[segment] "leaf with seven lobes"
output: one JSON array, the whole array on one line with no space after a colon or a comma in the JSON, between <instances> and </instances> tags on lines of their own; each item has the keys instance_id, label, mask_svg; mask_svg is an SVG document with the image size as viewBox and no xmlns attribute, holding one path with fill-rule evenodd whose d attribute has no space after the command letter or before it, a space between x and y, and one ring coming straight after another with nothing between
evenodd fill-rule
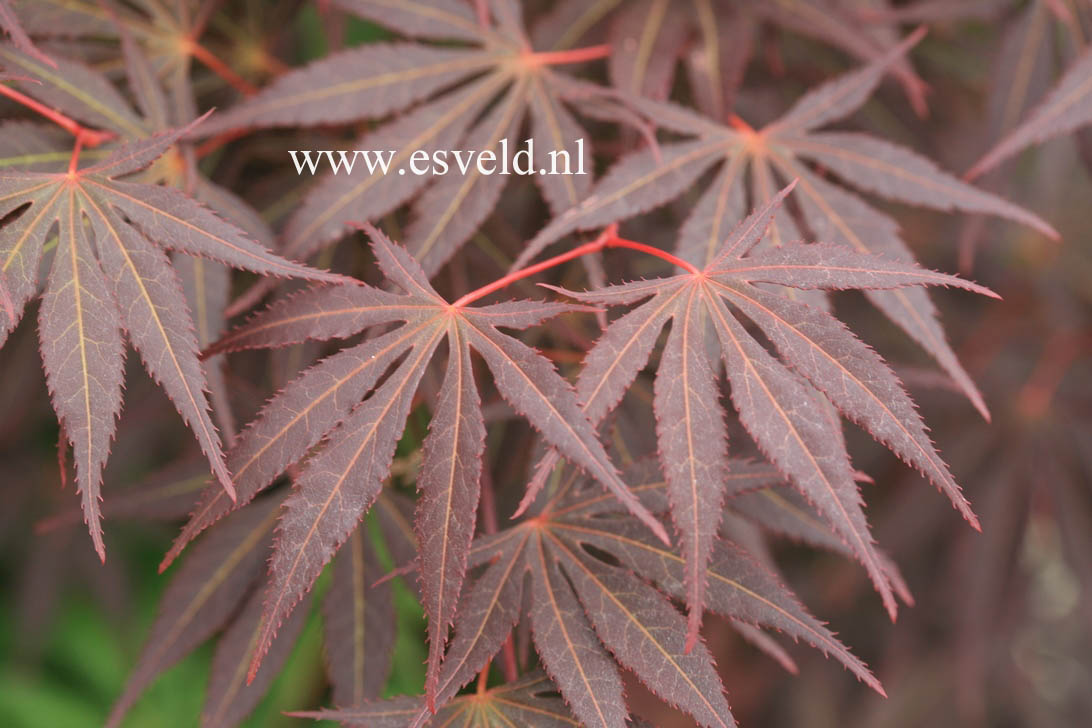
<instances>
[{"instance_id":1,"label":"leaf with seven lobes","mask_svg":"<svg viewBox=\"0 0 1092 728\"><path fill-rule=\"evenodd\" d=\"M865 102L885 73L922 35L917 32L877 61L807 92L782 117L759 130L724 125L669 103L638 99L637 104L651 120L666 128L695 138L633 153L613 165L582 204L556 217L532 240L514 265L520 266L569 232L600 227L647 211L679 197L709 169L720 169L680 230L678 254L695 265L705 265L743 212L745 172L750 167L751 195L758 205L771 200L776 192L775 176L798 181L797 196L801 217L816 239L910 263L913 259L893 220L851 193L816 174L804 160L823 165L850 186L898 201L939 209L991 214L1025 224L1053 238L1057 233L1039 217L1011 203L960 181L911 151L866 135L813 131L819 127L850 115ZM946 341L933 305L922 290L869 290L865 295L934 357L984 415L988 414L983 400ZM768 247L802 239L796 219L784 208L776 215Z\"/></svg>"},{"instance_id":2,"label":"leaf with seven lobes","mask_svg":"<svg viewBox=\"0 0 1092 728\"><path fill-rule=\"evenodd\" d=\"M284 75L262 92L223 114L202 129L204 135L257 126L310 125L383 118L395 112L406 112L357 139L354 150L395 150L388 173L368 171L356 155L347 158L352 165L325 174L285 226L286 253L302 260L345 234L352 219L376 220L415 197L403 242L430 277L467 241L494 208L509 177L502 174L481 174L476 163L460 170L460 149L494 153L499 169L503 140L513 140L526 117L541 142L535 145L534 169L550 167L547 150L565 150L571 169L591 168L590 149L576 144L586 136L565 102L570 93L564 78L530 52L516 5L504 4L504 11L492 13L494 25L482 26L466 4L456 1L399 3L388 0L337 0L344 9L408 37L435 40L460 40L471 45L428 45L418 42L375 43L335 54ZM577 204L590 188L590 174L534 175L550 208L557 214ZM427 175L399 174L420 151L443 156L449 171L431 182ZM517 151L509 142L509 157Z\"/></svg>"},{"instance_id":3,"label":"leaf with seven lobes","mask_svg":"<svg viewBox=\"0 0 1092 728\"><path fill-rule=\"evenodd\" d=\"M794 244L752 252L766 233L787 190L747 219L728 238L703 271L568 294L583 302L614 305L648 301L613 323L589 353L577 387L586 409L600 417L614 407L647 360L652 343L668 321L671 327L657 375L654 396L661 464L667 478L671 513L686 553L689 645L696 639L707 582L705 575L724 502L727 439L716 379L719 363L712 358L704 337L715 334L731 387L732 400L741 421L760 449L815 506L867 569L893 618L896 606L881 560L874 548L840 432L823 407L824 397L938 485L972 524L978 523L933 446L911 401L885 362L828 313L763 288L764 283L800 290L897 289L908 286L952 285L994 296L980 286L906 263L829 244ZM727 304L757 325L777 349L785 363L778 361L747 331ZM618 357L620 350L629 352L623 364Z\"/></svg>"},{"instance_id":4,"label":"leaf with seven lobes","mask_svg":"<svg viewBox=\"0 0 1092 728\"><path fill-rule=\"evenodd\" d=\"M234 493L231 475L223 459L220 440L209 415L204 372L197 357L197 343L181 286L163 248L219 261L267 275L303 277L323 281L341 280L341 276L314 270L276 256L178 190L117 179L152 164L187 128L122 146L102 161L69 174L11 171L0 173L0 215L22 210L0 230L0 267L14 306L0 317L0 345L15 327L27 303L38 291L38 270L46 239L55 228L60 239L45 287L39 316L42 359L54 408L73 447L85 518L98 554L105 559L100 527L99 486L122 401L124 330L149 373L166 392L200 444L218 481L228 494Z\"/></svg>"},{"instance_id":5,"label":"leaf with seven lobes","mask_svg":"<svg viewBox=\"0 0 1092 728\"><path fill-rule=\"evenodd\" d=\"M617 663L628 667L655 692L693 715L702 725L734 725L709 653L700 642L686 650L683 619L666 599L685 597L686 563L682 554L658 541L612 497L572 474L534 517L500 533L478 537L470 553L470 564L490 566L466 596L457 616L453 646L441 668L444 674L458 675L455 687L469 681L487 656L500 649L525 571L530 580L529 615L538 656L577 718L586 726L625 726L627 715ZM783 631L836 658L862 680L882 693L878 680L819 622L806 611L775 575L737 546L719 540L707 567L709 608L730 619ZM640 469L625 473L644 503L658 510L667 506L664 479ZM760 482L760 469L741 461L729 461L729 469ZM440 714L452 691L442 689L435 700ZM591 548L618 560L613 566L592 555ZM385 704L355 706L361 716ZM497 577L502 573L512 583L507 592ZM634 576L639 573L657 585L653 587Z\"/></svg>"},{"instance_id":6,"label":"leaf with seven lobes","mask_svg":"<svg viewBox=\"0 0 1092 728\"><path fill-rule=\"evenodd\" d=\"M253 497L325 437L325 445L300 469L293 494L287 501L272 559L265 622L253 668L272 642L276 630L372 504L386 476L418 383L442 339L447 341L448 367L424 449L416 530L421 549L422 592L430 630L429 694L436 694L448 625L453 617L466 565L478 495L484 430L469 352L475 349L491 371L498 392L556 448L606 486L664 541L667 534L622 482L578 403L572 388L540 354L496 327L523 329L575 308L571 305L531 301L454 308L433 290L418 262L376 230L370 229L374 252L385 275L402 293L389 293L360 284L308 290L277 303L225 338L210 351L286 345L310 338L346 337L374 326L400 323L400 327L335 354L303 373L268 403L228 454L238 489L237 505L214 488L207 489L167 561L200 531ZM393 364L394 370L371 392Z\"/></svg>"}]
</instances>

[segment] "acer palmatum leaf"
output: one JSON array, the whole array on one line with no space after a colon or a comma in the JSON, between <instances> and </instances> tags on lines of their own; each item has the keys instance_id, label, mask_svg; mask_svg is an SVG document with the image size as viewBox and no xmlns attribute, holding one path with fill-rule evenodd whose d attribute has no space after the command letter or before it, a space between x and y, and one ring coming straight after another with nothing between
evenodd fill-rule
<instances>
[{"instance_id":1,"label":"acer palmatum leaf","mask_svg":"<svg viewBox=\"0 0 1092 728\"><path fill-rule=\"evenodd\" d=\"M589 354L577 387L586 408L600 418L615 406L644 364L660 329L670 320L672 324L656 380L654 401L662 467L667 478L672 517L687 552L687 596L690 642L697 638L705 586L704 574L724 499L726 435L714 380L719 363L711 359L703 340L707 326L717 334L739 418L762 451L816 506L864 564L893 618L897 607L880 558L874 548L838 425L823 412L821 390L840 410L936 483L974 527L978 522L932 445L911 401L885 363L829 314L751 284L761 282L802 289L890 289L913 285L951 285L994 296L981 286L912 265L827 244L788 245L754 253L791 186L737 227L705 270L570 295L584 302L616 305L649 300L612 324ZM811 387L767 352L725 307L728 302L754 321L778 349L785 361L810 380ZM618 353L627 353L622 365Z\"/></svg>"},{"instance_id":2,"label":"acer palmatum leaf","mask_svg":"<svg viewBox=\"0 0 1092 728\"><path fill-rule=\"evenodd\" d=\"M200 542L171 580L161 600L160 612L150 631L141 655L107 721L106 726L119 726L126 713L143 691L160 673L191 652L225 624L245 599L264 565L273 531L279 499L270 498L232 516L229 527L218 529Z\"/></svg>"},{"instance_id":3,"label":"acer palmatum leaf","mask_svg":"<svg viewBox=\"0 0 1092 728\"><path fill-rule=\"evenodd\" d=\"M483 434L480 407L468 360L471 348L483 356L500 394L561 452L600 481L666 542L664 528L639 502L620 479L566 381L559 376L551 362L498 327L522 329L575 308L570 305L524 300L477 307L447 303L435 292L417 261L375 229L368 227L378 266L403 293L385 293L364 285L338 286L305 292L274 305L211 348L215 352L260 345L286 345L310 338L344 337L381 324L402 323L400 327L331 356L305 372L270 401L228 454L238 486L238 504L209 488L166 559L164 566L195 536L227 512L244 504L325 436L326 446L301 469L279 528L273 557L266 615L251 671L257 668L278 627L369 508L385 478L420 378L441 340L447 340L449 366L424 451L417 530L422 556L422 591L430 623L429 695L435 695L447 629L462 583L476 509ZM399 358L397 368L363 404L353 408Z\"/></svg>"},{"instance_id":4,"label":"acer palmatum leaf","mask_svg":"<svg viewBox=\"0 0 1092 728\"><path fill-rule=\"evenodd\" d=\"M1026 120L1004 138L967 172L966 177L973 180L1029 146L1048 140L1092 123L1092 50L1087 50L1069 68L1046 97L1030 114Z\"/></svg>"},{"instance_id":5,"label":"acer palmatum leaf","mask_svg":"<svg viewBox=\"0 0 1092 728\"><path fill-rule=\"evenodd\" d=\"M611 496L571 471L561 479L559 489L529 518L508 529L476 538L467 559L470 568L486 567L486 573L465 592L455 617L455 638L441 669L440 685L434 704L438 715L448 715L447 704L457 687L465 683L491 654L499 650L510 625L510 613L525 577L531 578L528 608L534 643L545 668L554 677L564 698L583 725L624 726L627 716L620 674L613 658L615 629L632 628L633 639L616 658L624 665L632 657L636 674L658 693L665 679L686 686L685 690L665 696L703 720L710 717L709 708L724 708L722 688L703 649L687 654L682 620L664 598L685 596L686 562L681 554L659 542ZM856 658L781 585L779 578L737 546L718 540L708 567L710 609L730 619L781 630L837 659L862 680L881 693L882 688L863 663ZM653 582L664 594L647 585L632 599L600 586L602 600L585 601L575 591L569 568L589 569L597 581L601 568L627 581L636 578L590 555L594 549ZM625 473L644 504L658 511L667 510L666 484L655 469L636 462ZM739 493L766 485L781 478L770 466L731 460L728 470L739 475ZM429 719L427 700L417 700L413 714L418 719ZM358 715L381 716L370 706L357 706ZM648 660L636 657L644 647L652 652ZM671 630L658 628L666 619Z\"/></svg>"},{"instance_id":6,"label":"acer palmatum leaf","mask_svg":"<svg viewBox=\"0 0 1092 728\"><path fill-rule=\"evenodd\" d=\"M547 168L548 150L565 151L572 168L581 169L592 162L585 132L566 106L572 94L565 78L551 67L582 57L535 52L529 48L516 3L491 14L492 23L484 26L463 3L394 3L387 0L344 0L343 8L409 37L469 41L470 45L426 45L419 42L380 43L338 53L286 74L258 94L203 126L202 134L224 133L257 126L311 125L381 118L397 112L406 112L364 135L354 144L355 149L395 150L389 161L390 173L352 171L352 163L344 166L346 173L326 172L285 225L285 253L302 260L345 234L352 219L376 220L416 197L403 242L429 275L434 275L492 213L509 178L501 174L483 174L475 163L459 169L462 157L450 150L467 149L493 153L503 167L512 160L499 160L506 147L509 157L518 151L508 143L527 119L544 140L535 146L534 169ZM551 209L557 213L576 205L589 190L590 174L534 176ZM394 174L422 152L443 160L450 170L429 186L427 175ZM239 304L251 304L267 292L270 284L261 284Z\"/></svg>"},{"instance_id":7,"label":"acer palmatum leaf","mask_svg":"<svg viewBox=\"0 0 1092 728\"><path fill-rule=\"evenodd\" d=\"M865 204L863 200L813 173L806 159L835 170L844 183L903 202L937 208L995 215L1028 225L1050 237L1058 236L1051 226L1026 210L958 180L909 150L864 135L812 132L816 128L850 115L866 101L886 72L922 37L920 30L869 65L815 88L799 99L781 118L756 131L737 118L725 125L668 102L634 99L633 104L659 126L694 138L634 152L620 160L603 176L583 203L560 215L538 233L519 256L513 267L521 267L545 248L571 232L600 227L650 210L674 199L693 186L707 170L719 166L717 174L680 231L677 250L684 259L704 267L727 234L746 197L745 183L750 179L751 195L758 205L772 200L777 188L775 176L798 181L796 194L801 220L819 240L908 262L914 260L891 218ZM934 308L924 291L872 291L866 295L936 359L985 416L989 413L979 393L946 341ZM777 212L768 246L801 239L796 219L784 207Z\"/></svg>"},{"instance_id":8,"label":"acer palmatum leaf","mask_svg":"<svg viewBox=\"0 0 1092 728\"><path fill-rule=\"evenodd\" d=\"M330 436L330 443L307 463L295 479L294 493L285 502L285 512L278 526L277 538L270 564L270 575L262 624L248 674L248 682L253 679L281 624L310 588L323 566L353 531L376 497L388 472L418 383L442 333L441 329L433 329L418 345L411 348L403 362L368 400L356 408Z\"/></svg>"},{"instance_id":9,"label":"acer palmatum leaf","mask_svg":"<svg viewBox=\"0 0 1092 728\"><path fill-rule=\"evenodd\" d=\"M321 281L338 281L344 278L284 260L248 239L244 233L175 189L114 179L152 164L188 127L122 146L103 162L64 174L13 171L0 174L4 214L26 207L0 230L0 268L8 284L14 316L5 313L0 328L1 345L38 289L38 269L47 235L57 228L59 240L39 314L42 358L55 410L72 445L86 519L99 557L106 558L99 522L99 487L122 398L124 329L149 373L166 392L200 444L219 483L230 496L234 494L232 479L223 459L220 439L209 416L204 373L197 358L197 344L179 280L162 248L205 257L264 274L303 277Z\"/></svg>"},{"instance_id":10,"label":"acer palmatum leaf","mask_svg":"<svg viewBox=\"0 0 1092 728\"><path fill-rule=\"evenodd\" d=\"M60 223L58 247L40 310L40 342L42 360L54 407L74 452L74 462L84 514L99 559L105 560L105 548L102 538L99 487L122 401L124 346L117 316L107 314L116 307L105 277L93 257L82 219L75 208L74 195L58 191L56 196L64 198L68 213ZM12 255L31 233L18 226L15 231L22 233L5 251ZM226 487L230 487L230 478L225 478ZM19 304L28 297L21 294ZM33 283L19 288L32 288Z\"/></svg>"},{"instance_id":11,"label":"acer palmatum leaf","mask_svg":"<svg viewBox=\"0 0 1092 728\"><path fill-rule=\"evenodd\" d=\"M681 291L669 315L673 321L661 358L655 382L654 405L661 460L667 478L671 512L682 538L686 557L689 616L686 649L690 650L697 640L706 585L705 570L723 509L724 487L707 487L709 483L724 484L727 474L727 433L719 400L718 365L706 357L708 324L700 291L696 287Z\"/></svg>"},{"instance_id":12,"label":"acer palmatum leaf","mask_svg":"<svg viewBox=\"0 0 1092 728\"><path fill-rule=\"evenodd\" d=\"M666 322L674 315L683 291L679 289L669 296L659 298L657 305L640 307L622 316L603 332L596 344L586 355L583 368L576 382L576 390L585 413L594 424L599 424L617 405L636 376L645 365ZM769 227L778 206L795 186L792 182L762 209L736 226L727 237L718 240L719 252L711 250L710 259L720 259L738 251L746 252L759 242ZM662 292L662 281L653 279L630 282L600 290L600 304L625 304ZM540 462L514 515L519 516L532 504L558 461L558 454L551 450ZM563 293L567 291L544 285Z\"/></svg>"}]
</instances>

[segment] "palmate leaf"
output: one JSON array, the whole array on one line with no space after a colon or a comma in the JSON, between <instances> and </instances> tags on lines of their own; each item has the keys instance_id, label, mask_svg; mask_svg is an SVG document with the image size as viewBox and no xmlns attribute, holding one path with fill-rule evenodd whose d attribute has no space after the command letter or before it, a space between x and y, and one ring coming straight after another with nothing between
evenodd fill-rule
<instances>
[{"instance_id":1,"label":"palmate leaf","mask_svg":"<svg viewBox=\"0 0 1092 728\"><path fill-rule=\"evenodd\" d=\"M777 213L767 245L774 246L802 238L798 221L806 225L817 239L907 262L914 260L894 221L851 193L814 173L805 160L822 164L849 185L899 201L941 209L991 214L1026 224L1054 238L1054 230L1034 214L958 180L907 149L860 134L822 133L811 130L849 115L864 103L889 68L920 38L919 32L872 64L811 90L780 118L759 131L721 125L673 104L642 100L636 102L655 123L695 139L662 144L658 150L642 150L625 157L603 176L590 196L581 205L555 218L532 240L515 264L519 267L571 231L595 228L642 213L677 198L710 169L720 168L681 229L677 250L680 256L698 266L707 264L744 210L746 170L750 167L751 195L758 205L772 200L777 190L775 176L798 181L799 221L784 209ZM934 357L984 415L988 413L983 400L946 341L932 304L922 290L867 291L867 297Z\"/></svg>"},{"instance_id":2,"label":"palmate leaf","mask_svg":"<svg viewBox=\"0 0 1092 728\"><path fill-rule=\"evenodd\" d=\"M486 568L464 594L456 620L454 640L441 669L443 677L436 701L437 716L450 716L463 699L452 697L501 646L518 613L522 588L530 590L528 614L539 659L581 725L622 727L628 719L618 664L630 668L654 692L694 716L700 725L735 725L710 655L700 641L686 651L684 620L668 600L686 595L685 557L649 536L645 526L621 510L618 501L570 471L557 491L530 518L500 533L478 537L468 559L472 568ZM883 692L871 672L798 602L777 577L738 546L719 540L707 567L710 609L740 624L777 629L838 659L864 682ZM426 700L401 698L312 714L370 725L431 725ZM636 492L650 508L666 507L665 480L639 467L626 473ZM729 469L757 476L762 469L742 461L730 461Z\"/></svg>"},{"instance_id":3,"label":"palmate leaf","mask_svg":"<svg viewBox=\"0 0 1092 728\"><path fill-rule=\"evenodd\" d=\"M547 359L496 327L523 329L575 308L571 305L531 301L453 308L432 289L418 262L375 229L368 230L381 270L402 293L390 293L359 284L310 290L275 304L213 347L212 352L260 346L281 346L313 338L346 337L377 325L400 323L399 327L335 354L303 373L268 403L228 454L239 494L236 505L215 488L208 488L166 560L167 564L192 538L234 508L242 506L325 437L326 443L298 472L294 494L287 501L272 559L264 625L253 665L255 670L281 623L369 508L387 474L421 376L441 341L447 341L448 367L424 449L416 530L421 551L423 601L430 621L429 695L433 698L441 688L441 657L465 571L478 497L484 432L477 389L471 372L470 349L477 351L490 369L498 392L556 448L599 480L665 541L664 530L622 483L569 386Z\"/></svg>"},{"instance_id":4,"label":"palmate leaf","mask_svg":"<svg viewBox=\"0 0 1092 728\"><path fill-rule=\"evenodd\" d=\"M885 290L917 285L952 285L994 296L981 286L905 263L828 244L794 244L753 252L774 218L787 190L742 223L703 270L569 295L583 302L614 305L647 301L612 324L589 353L576 390L596 422L617 403L645 363L662 326L672 322L656 379L654 398L660 454L672 515L686 553L689 642L696 640L707 582L704 575L719 523L727 484L726 436L716 380L718 365L704 339L710 332L717 337L739 419L761 450L812 503L865 567L893 618L896 606L882 560L874 548L838 425L825 411L823 397L933 481L975 527L977 520L929 439L912 402L884 361L828 313L762 288L767 284L806 290L870 289ZM777 360L743 327L726 303L752 321L774 345L786 364Z\"/></svg>"},{"instance_id":5,"label":"palmate leaf","mask_svg":"<svg viewBox=\"0 0 1092 728\"><path fill-rule=\"evenodd\" d=\"M416 197L403 241L430 277L460 248L495 207L509 176L499 174L483 175L473 163L464 174L452 150L474 150L502 155L501 141L508 139L509 155L515 154L517 133L527 118L536 137L534 168L548 168L547 151L566 150L572 169L591 168L591 149L576 142L586 136L564 101L570 90L562 77L535 56L527 44L516 4L503 4L503 12L492 12L494 24L484 28L467 5L458 1L397 3L389 0L340 0L337 5L408 37L470 43L466 45L427 45L417 42L378 43L335 54L284 75L262 92L213 120L201 133L212 134L259 126L309 125L383 118L395 112L406 112L355 140L353 149L395 150L388 173L369 173L362 162L350 173L327 172L288 221L284 232L285 254L302 259L344 235L351 220L375 220ZM590 188L590 175L534 175L551 210L558 213L575 205ZM449 171L433 180L430 175L402 174L413 153L445 153Z\"/></svg>"},{"instance_id":6,"label":"palmate leaf","mask_svg":"<svg viewBox=\"0 0 1092 728\"><path fill-rule=\"evenodd\" d=\"M167 149L186 129L121 146L103 161L70 173L0 172L0 204L4 213L20 212L0 230L0 266L13 303L0 324L0 345L18 322L27 303L38 291L38 269L47 236L56 228L59 240L46 284L39 316L42 360L55 410L74 449L77 478L83 498L84 513L97 553L104 559L99 507L99 484L122 401L123 329L152 377L161 385L193 432L225 492L234 493L230 474L225 465L217 432L209 417L204 374L197 357L197 343L179 282L163 248L219 261L267 275L294 276L332 282L342 278L287 261L248 239L244 233L177 190L116 179L146 167Z\"/></svg>"},{"instance_id":7,"label":"palmate leaf","mask_svg":"<svg viewBox=\"0 0 1092 728\"><path fill-rule=\"evenodd\" d=\"M129 84L143 118L140 130L116 125L111 127L124 138L132 135L146 149L158 149L157 134L171 133L171 118L186 120L196 117L186 74L173 77L170 92L162 87L149 60L132 37L133 33L123 17L115 16ZM181 143L172 147L159 161L141 173L140 182L162 183L188 192L267 248L273 247L274 235L260 217L235 195L202 177L186 160L189 150ZM230 273L227 267L211 261L176 253L170 260L179 277L193 317L199 347L207 346L218 336L224 325L223 313L230 288ZM71 156L71 138L60 130L16 121L10 125L0 166L25 171L60 172L65 170ZM36 75L38 83L27 88L30 94L53 100L79 117L86 91L112 86L108 78L82 67L80 72L93 78L93 84L64 84L64 75ZM234 439L235 427L228 405L222 368L219 361L207 366L207 377L213 409L226 440ZM100 161L118 150L106 146L82 151L80 159Z\"/></svg>"}]
</instances>

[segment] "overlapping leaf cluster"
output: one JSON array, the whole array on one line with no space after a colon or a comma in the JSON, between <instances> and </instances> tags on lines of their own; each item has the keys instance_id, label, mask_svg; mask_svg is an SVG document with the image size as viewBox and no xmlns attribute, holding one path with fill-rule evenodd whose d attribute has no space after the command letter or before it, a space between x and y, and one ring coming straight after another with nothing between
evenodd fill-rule
<instances>
[{"instance_id":1,"label":"overlapping leaf cluster","mask_svg":"<svg viewBox=\"0 0 1092 728\"><path fill-rule=\"evenodd\" d=\"M819 130L858 110L890 72L920 111L924 88L906 57L923 33L898 41L897 25L876 23L861 33L852 13L815 3L559 1L533 18L516 0L334 0L329 4L401 37L336 52L278 76L256 93L232 71L217 72L246 97L194 125L209 96L192 83L191 57L219 69L200 41L214 3L44 1L17 4L24 24L0 1L0 23L13 39L0 58L25 93L111 138L94 150L36 123L6 121L0 144L0 265L5 339L38 293L42 362L63 433L73 446L85 517L102 555L98 490L121 404L125 337L193 431L215 477L198 496L162 570L184 552L141 658L109 721L115 726L157 674L219 632L202 725L235 725L258 703L304 626L315 584L332 560L329 589L321 596L333 709L305 715L364 725L626 725L630 720L620 667L705 727L736 724L701 623L710 611L783 665L793 661L765 629L806 641L882 693L879 681L785 586L763 538L782 535L839 552L862 563L892 617L909 590L871 535L840 420L851 419L938 487L973 526L978 523L905 390L887 363L831 314L830 292L856 288L932 355L984 415L986 405L946 340L924 286L953 286L992 296L988 289L917 265L895 221L846 187L912 205L1000 216L1053 237L1053 229L1032 213L960 180L910 150L862 133ZM587 169L610 149L603 176L533 175L542 203L523 200L529 242L493 254L516 257L511 276L480 285L472 246L528 185L476 171L439 177L326 173L283 215L278 236L248 204L202 176L197 157L264 129L351 126L355 149L396 149L395 169L417 150L501 150L501 141L535 137L536 169L551 149L577 153L590 125L629 128L582 148ZM753 129L734 102L759 26L800 32L870 63L809 90L773 122ZM382 700L393 644L392 571L410 584L428 619L425 694ZM314 356L266 401L236 436L223 355L284 348ZM614 246L678 270L634 281L585 256L587 288L549 286L555 298L478 302L526 276ZM989 167L1025 145L1085 122L1086 63L1080 60L1042 109L979 166ZM195 256L271 277L297 277L322 284L285 293L224 336L224 310L244 311L274 289L263 279L229 307L227 271L183 256ZM618 237L617 224L672 204L683 212L673 252ZM125 72L123 83L37 40L63 36L116 42ZM356 228L366 230L371 256L340 245L334 268L361 272L361 281L288 261L309 259ZM495 439L512 430L543 456L513 477ZM604 229L596 241L535 267L526 264L575 233ZM630 417L623 405L649 379L652 417ZM530 345L562 341L581 366L559 373L560 355ZM513 521L498 520L497 503L520 500ZM426 436L409 437L415 414L428 420ZM600 332L581 328L591 312L605 325ZM607 44L576 49L579 39L599 36ZM391 222L396 243L370 223ZM652 444L634 457L626 440ZM494 662L508 682L489 683ZM517 661L516 644L537 654Z\"/></svg>"}]
</instances>

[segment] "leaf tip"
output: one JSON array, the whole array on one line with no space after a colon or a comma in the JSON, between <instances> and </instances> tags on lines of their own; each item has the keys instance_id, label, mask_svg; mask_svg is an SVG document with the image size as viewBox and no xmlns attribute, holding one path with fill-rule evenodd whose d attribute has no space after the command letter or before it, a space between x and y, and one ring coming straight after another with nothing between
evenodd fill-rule
<instances>
[{"instance_id":1,"label":"leaf tip","mask_svg":"<svg viewBox=\"0 0 1092 728\"><path fill-rule=\"evenodd\" d=\"M177 558L181 551L182 547L176 541L169 550L160 563L157 568L158 573L161 574L165 572Z\"/></svg>"},{"instance_id":2,"label":"leaf tip","mask_svg":"<svg viewBox=\"0 0 1092 728\"><path fill-rule=\"evenodd\" d=\"M226 470L221 471L223 472L217 473L219 481L233 504L237 502L237 495L233 484L230 478L227 474Z\"/></svg>"},{"instance_id":3,"label":"leaf tip","mask_svg":"<svg viewBox=\"0 0 1092 728\"><path fill-rule=\"evenodd\" d=\"M882 598L884 605L892 624L897 623L898 611L897 603L890 589L885 589L882 594Z\"/></svg>"},{"instance_id":4,"label":"leaf tip","mask_svg":"<svg viewBox=\"0 0 1092 728\"><path fill-rule=\"evenodd\" d=\"M661 523L652 517L652 523L650 524L653 532L666 546L670 547L672 544L671 540Z\"/></svg>"}]
</instances>

